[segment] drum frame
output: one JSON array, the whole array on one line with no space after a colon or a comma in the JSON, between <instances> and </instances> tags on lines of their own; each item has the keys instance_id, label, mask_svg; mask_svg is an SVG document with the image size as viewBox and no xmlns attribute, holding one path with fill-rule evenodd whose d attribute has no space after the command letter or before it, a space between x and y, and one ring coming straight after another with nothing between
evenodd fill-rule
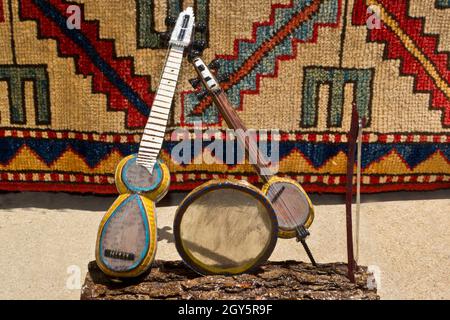
<instances>
[{"instance_id":1,"label":"drum frame","mask_svg":"<svg viewBox=\"0 0 450 320\"><path fill-rule=\"evenodd\" d=\"M263 193L257 188L245 181L225 179L212 180L194 189L186 196L177 209L174 221L173 227L176 249L185 263L196 272L203 275L211 275L215 274L228 275L234 275L252 271L269 259L276 245L278 237L278 221L274 210L271 203ZM183 245L183 241L180 234L180 228L182 219L188 207L196 200L209 192L220 189L225 189L227 188L240 190L258 198L268 210L270 213L270 219L272 223L273 229L270 235L270 239L265 251L259 256L255 262L241 267L230 268L225 271L219 268L215 268L202 263L197 259L190 255Z\"/></svg>"},{"instance_id":2,"label":"drum frame","mask_svg":"<svg viewBox=\"0 0 450 320\"><path fill-rule=\"evenodd\" d=\"M305 196L309 206L309 214L308 218L305 222L304 227L308 230L314 220L315 216L314 206L311 200L301 185L296 181L290 178L285 178L276 176L272 176L266 184L263 185L261 191L267 196L269 189L273 184L280 183L288 183L293 185L299 189L299 192L303 193ZM284 228L279 226L278 237L285 239L289 239L297 237L297 232L294 227L290 229Z\"/></svg>"}]
</instances>

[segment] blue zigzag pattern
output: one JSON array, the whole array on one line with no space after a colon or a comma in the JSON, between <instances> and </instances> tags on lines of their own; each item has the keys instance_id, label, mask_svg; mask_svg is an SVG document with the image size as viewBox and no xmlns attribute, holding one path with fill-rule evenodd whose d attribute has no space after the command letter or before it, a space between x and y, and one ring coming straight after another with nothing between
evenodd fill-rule
<instances>
[{"instance_id":1,"label":"blue zigzag pattern","mask_svg":"<svg viewBox=\"0 0 450 320\"><path fill-rule=\"evenodd\" d=\"M370 143L372 144L364 144L363 149L362 167L365 168L395 150L403 158L410 168L414 168L419 164L426 160L435 153L440 150L446 158L450 161L450 144L440 143L399 144ZM279 144L280 159L287 157L296 149L300 152L311 162L314 167L318 168L324 165L327 161L341 152L347 153L347 143L340 143L336 144L326 143L319 143L292 141L286 141ZM165 150L170 153L178 142L165 142ZM191 142L191 150L193 151L207 148L212 142L203 142L202 148L194 148L194 142ZM269 143L268 148L268 155L270 155L271 149ZM226 158L226 148L223 148L224 152L224 158ZM198 156L199 152L193 154L193 157ZM234 150L237 148L236 143ZM235 155L234 151L234 159L236 159Z\"/></svg>"},{"instance_id":2,"label":"blue zigzag pattern","mask_svg":"<svg viewBox=\"0 0 450 320\"><path fill-rule=\"evenodd\" d=\"M95 167L114 150L118 150L124 156L138 152L138 144L129 144L98 142L75 140L58 140L23 138L0 138L0 164L6 164L12 160L22 146L26 145L30 148L48 165L52 164L56 160L61 157L63 153L70 149L79 154L90 167ZM372 143L363 145L363 153L362 166L365 168L374 162L385 156L394 150L403 158L410 168L414 168L439 150L450 162L450 144L446 143L395 144ZM328 160L336 155L341 151L347 153L347 143L332 144L328 143L317 143L293 141L287 141L279 143L280 160L291 154L294 150L298 150L317 168L325 164ZM202 148L194 148L194 140L191 143L191 150L194 152L193 157L197 157L201 150L209 147L211 142L207 141L203 141ZM167 141L164 147L166 152L170 153L179 142ZM270 143L268 146L268 154L270 155L271 149ZM233 152L233 158L236 159L236 152ZM224 148L224 157L226 157L226 148ZM196 154L193 150L198 150ZM235 143L234 150L237 148Z\"/></svg>"},{"instance_id":3,"label":"blue zigzag pattern","mask_svg":"<svg viewBox=\"0 0 450 320\"><path fill-rule=\"evenodd\" d=\"M72 150L81 156L88 166L95 167L114 150L118 150L123 156L138 152L138 144L130 144L110 143L75 140L60 140L40 139L6 138L2 138L0 141L0 164L6 164L14 158L20 148L26 145L38 155L47 165L51 165L55 161L61 157L63 153L70 149Z\"/></svg>"}]
</instances>

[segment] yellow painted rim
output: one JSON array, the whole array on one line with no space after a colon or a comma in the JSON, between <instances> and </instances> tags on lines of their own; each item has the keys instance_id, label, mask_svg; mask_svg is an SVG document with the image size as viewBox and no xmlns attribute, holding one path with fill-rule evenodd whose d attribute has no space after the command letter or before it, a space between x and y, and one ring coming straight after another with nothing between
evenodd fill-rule
<instances>
[{"instance_id":1,"label":"yellow painted rim","mask_svg":"<svg viewBox=\"0 0 450 320\"><path fill-rule=\"evenodd\" d=\"M103 229L107 221L116 209L133 194L121 194L114 202L102 219L97 233L96 250L95 255L97 264L102 271L107 275L111 277L125 278L132 277L137 277L148 269L155 258L157 246L157 228L154 202L140 195L138 195L142 202L145 210L150 230L149 249L141 264L132 270L125 272L116 272L111 270L101 261L99 249L100 247L100 240Z\"/></svg>"},{"instance_id":2,"label":"yellow painted rim","mask_svg":"<svg viewBox=\"0 0 450 320\"><path fill-rule=\"evenodd\" d=\"M179 243L184 253L197 267L196 269L202 269L206 271L211 274L227 274L231 275L244 273L249 270L256 265L259 260L267 253L263 252L256 258L252 261L238 267L228 268L220 268L211 266L203 263L193 256L190 252L185 246L183 241L181 239ZM271 205L265 194L259 189L248 182L243 180L231 179L215 179L207 182L197 187L190 192L183 200L178 207L175 216L174 224L177 220L177 216L180 214L180 210L185 207L185 203L194 195L200 193L205 189L212 185L217 185L222 183L235 184L247 189L251 190L260 195L267 201L267 205ZM275 225L277 225L276 217L273 217ZM273 207L272 210L273 213Z\"/></svg>"},{"instance_id":3,"label":"yellow painted rim","mask_svg":"<svg viewBox=\"0 0 450 320\"><path fill-rule=\"evenodd\" d=\"M282 182L291 184L296 186L305 196L308 202L310 210L310 213L306 222L305 223L305 228L309 228L313 222L315 215L314 211L314 207L308 195L299 183L293 179L273 176L275 177L270 178L268 182L262 187L262 192L267 196L268 191L271 185ZM278 237L287 239L296 237L296 233L295 230L290 230L282 229L279 225Z\"/></svg>"},{"instance_id":4,"label":"yellow painted rim","mask_svg":"<svg viewBox=\"0 0 450 320\"><path fill-rule=\"evenodd\" d=\"M162 174L162 178L161 182L158 187L154 190L147 192L139 194L145 197L150 200L158 202L167 194L170 184L170 172L166 164L160 160L158 160L159 166L160 164ZM124 167L128 160L130 160L137 155L132 154L122 159L119 163L116 168L115 175L115 182L117 190L120 194L135 193L128 189L122 179L122 172Z\"/></svg>"}]
</instances>

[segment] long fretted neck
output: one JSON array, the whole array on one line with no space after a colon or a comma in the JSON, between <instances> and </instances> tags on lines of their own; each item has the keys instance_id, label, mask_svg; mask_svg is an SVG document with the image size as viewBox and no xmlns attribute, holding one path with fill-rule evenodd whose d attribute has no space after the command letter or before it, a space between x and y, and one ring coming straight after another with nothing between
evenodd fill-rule
<instances>
[{"instance_id":1,"label":"long fretted neck","mask_svg":"<svg viewBox=\"0 0 450 320\"><path fill-rule=\"evenodd\" d=\"M234 129L237 138L242 147L244 147L247 155L250 160L254 159L251 163L256 170L263 182L267 182L274 174L268 174L264 172L270 172L270 163L265 156L260 151L256 142L251 135L247 136L246 134L247 130L245 126L227 97L223 90L217 90L211 94L213 99L221 114L230 129Z\"/></svg>"},{"instance_id":2,"label":"long fretted neck","mask_svg":"<svg viewBox=\"0 0 450 320\"><path fill-rule=\"evenodd\" d=\"M180 70L183 56L184 47L172 46L169 50L164 67L160 83L152 105L149 117L142 136L137 157L137 163L145 167L152 172L160 152L163 143L168 120Z\"/></svg>"}]
</instances>

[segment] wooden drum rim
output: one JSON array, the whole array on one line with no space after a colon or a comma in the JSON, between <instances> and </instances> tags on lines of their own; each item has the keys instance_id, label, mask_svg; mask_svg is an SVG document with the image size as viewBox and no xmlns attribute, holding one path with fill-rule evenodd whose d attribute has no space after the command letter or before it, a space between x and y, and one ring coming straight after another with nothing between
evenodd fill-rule
<instances>
[{"instance_id":1,"label":"wooden drum rim","mask_svg":"<svg viewBox=\"0 0 450 320\"><path fill-rule=\"evenodd\" d=\"M306 195L306 199L308 203L310 209L308 218L303 226L308 230L314 220L315 216L314 206L311 200L301 185L296 181L290 178L274 176L269 179L269 181L264 184L261 191L267 196L270 186L275 183L281 183L285 182L296 186L300 191ZM287 239L295 237L297 233L294 228L289 229L283 228L279 226L279 234L280 238L285 238Z\"/></svg>"},{"instance_id":2,"label":"wooden drum rim","mask_svg":"<svg viewBox=\"0 0 450 320\"><path fill-rule=\"evenodd\" d=\"M225 179L218 179L209 181L191 191L181 203L177 209L174 220L173 228L175 244L177 250L183 261L192 269L196 272L205 275L221 274L226 275L233 275L252 271L269 259L276 245L278 237L278 221L274 210L271 203L263 193L257 188L245 181ZM224 188L237 189L257 197L267 210L270 216L270 219L273 229L270 235L270 238L265 250L255 261L251 267L241 272L234 273L228 272L216 273L201 267L188 255L182 243L183 241L180 235L180 228L182 219L187 208L196 200L209 192L219 189L226 189Z\"/></svg>"}]
</instances>

